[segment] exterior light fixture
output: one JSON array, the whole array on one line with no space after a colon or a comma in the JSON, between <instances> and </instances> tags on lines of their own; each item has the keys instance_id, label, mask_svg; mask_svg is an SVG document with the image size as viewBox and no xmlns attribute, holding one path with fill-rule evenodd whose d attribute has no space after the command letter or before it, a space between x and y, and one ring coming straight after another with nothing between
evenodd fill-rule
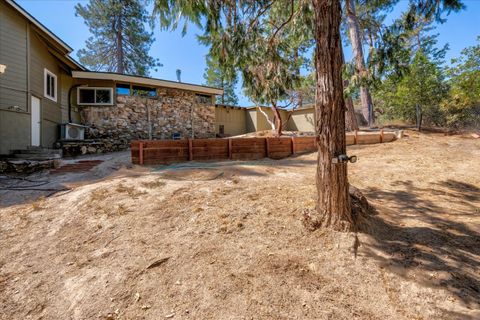
<instances>
[{"instance_id":1,"label":"exterior light fixture","mask_svg":"<svg viewBox=\"0 0 480 320\"><path fill-rule=\"evenodd\" d=\"M349 157L348 155L343 154L336 157L332 158L332 163L338 164L339 163L346 163L348 162L352 163L356 163L358 159L359 158L355 155Z\"/></svg>"}]
</instances>

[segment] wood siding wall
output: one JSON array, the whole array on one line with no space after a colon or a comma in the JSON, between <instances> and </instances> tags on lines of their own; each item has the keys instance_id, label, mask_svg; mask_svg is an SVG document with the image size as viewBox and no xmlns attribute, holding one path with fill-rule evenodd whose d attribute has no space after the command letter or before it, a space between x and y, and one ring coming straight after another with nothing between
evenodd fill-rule
<instances>
[{"instance_id":1,"label":"wood siding wall","mask_svg":"<svg viewBox=\"0 0 480 320\"><path fill-rule=\"evenodd\" d=\"M29 110L28 106L27 67L27 31L28 25L25 20L21 17L10 7L5 2L0 1L0 63L7 66L4 74L0 74L0 154L8 153L9 150L21 146L27 146L30 142L30 117L27 113Z\"/></svg>"},{"instance_id":2,"label":"wood siding wall","mask_svg":"<svg viewBox=\"0 0 480 320\"><path fill-rule=\"evenodd\" d=\"M314 108L310 108L308 109L301 109L293 111L293 113L290 118L287 125L287 131L294 131L313 132L315 131Z\"/></svg>"},{"instance_id":3,"label":"wood siding wall","mask_svg":"<svg viewBox=\"0 0 480 320\"><path fill-rule=\"evenodd\" d=\"M233 136L242 134L246 132L246 113L244 109L229 107L215 107L215 128L217 133L220 133L219 128L222 124L224 127L224 134L228 136Z\"/></svg>"},{"instance_id":4,"label":"wood siding wall","mask_svg":"<svg viewBox=\"0 0 480 320\"><path fill-rule=\"evenodd\" d=\"M68 90L73 83L73 78L61 67L62 63L50 53L45 39L41 37L39 30L4 1L0 1L0 63L7 66L5 73L0 75L0 154L8 154L11 150L28 148L31 141L30 95L35 96L40 99L41 118L41 146L50 148L58 138L58 124L68 121ZM57 76L57 101L52 101L44 96L44 71L45 67ZM78 119L78 114L73 112L74 119Z\"/></svg>"}]
</instances>

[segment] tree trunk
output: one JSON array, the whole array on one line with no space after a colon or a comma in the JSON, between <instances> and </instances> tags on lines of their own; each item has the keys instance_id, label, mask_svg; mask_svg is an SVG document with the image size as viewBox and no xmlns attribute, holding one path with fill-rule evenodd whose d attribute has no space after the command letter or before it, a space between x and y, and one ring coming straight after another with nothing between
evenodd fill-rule
<instances>
[{"instance_id":1,"label":"tree trunk","mask_svg":"<svg viewBox=\"0 0 480 320\"><path fill-rule=\"evenodd\" d=\"M300 66L298 65L299 53L299 49L298 47L294 49L294 55L293 55L295 66L295 75L299 80L300 78ZM303 93L300 89L297 93L298 95L298 101L297 105L300 109L303 105Z\"/></svg>"},{"instance_id":2,"label":"tree trunk","mask_svg":"<svg viewBox=\"0 0 480 320\"><path fill-rule=\"evenodd\" d=\"M330 228L341 231L353 230L353 223L347 175L347 163L333 163L333 159L346 153L345 126L345 106L342 76L342 53L340 37L341 8L340 1L326 0L312 0L315 14L315 38L316 42L315 59L317 84L315 108L316 134L316 142L318 146L318 157L316 181L318 198L315 214L310 214L309 219L312 226Z\"/></svg>"},{"instance_id":3,"label":"tree trunk","mask_svg":"<svg viewBox=\"0 0 480 320\"><path fill-rule=\"evenodd\" d=\"M123 31L122 27L123 19L122 15L120 14L117 20L117 25L116 44L117 48L116 52L117 68L117 72L123 74L125 73L124 62L124 58L123 37Z\"/></svg>"},{"instance_id":4,"label":"tree trunk","mask_svg":"<svg viewBox=\"0 0 480 320\"><path fill-rule=\"evenodd\" d=\"M355 10L355 5L354 0L346 0L347 13L349 30L350 37L352 45L353 52L355 57L355 64L356 66L355 71L357 75L361 80L366 74L366 68L364 58L361 38L358 21ZM362 106L362 113L368 123L369 126L372 126L375 120L373 110L373 104L371 96L369 90L365 85L360 85L360 95Z\"/></svg>"},{"instance_id":5,"label":"tree trunk","mask_svg":"<svg viewBox=\"0 0 480 320\"><path fill-rule=\"evenodd\" d=\"M359 129L355 113L353 102L351 96L345 97L346 111L345 117L346 116L345 122L347 131L354 131ZM349 83L348 79L343 81L345 87L348 87ZM343 66L345 63L345 59L342 51L342 62Z\"/></svg>"},{"instance_id":6,"label":"tree trunk","mask_svg":"<svg viewBox=\"0 0 480 320\"><path fill-rule=\"evenodd\" d=\"M225 105L225 85L224 80L222 75L221 79L221 83L223 91L221 98L221 101L222 105Z\"/></svg>"},{"instance_id":7,"label":"tree trunk","mask_svg":"<svg viewBox=\"0 0 480 320\"><path fill-rule=\"evenodd\" d=\"M346 126L346 130L349 131L354 131L359 129L356 117L353 103L352 98L349 96L345 98L346 110L346 121L345 119Z\"/></svg>"},{"instance_id":8,"label":"tree trunk","mask_svg":"<svg viewBox=\"0 0 480 320\"><path fill-rule=\"evenodd\" d=\"M281 115L276 105L277 104L272 104L272 110L274 114L274 119L276 134L279 138L282 134L282 120Z\"/></svg>"}]
</instances>

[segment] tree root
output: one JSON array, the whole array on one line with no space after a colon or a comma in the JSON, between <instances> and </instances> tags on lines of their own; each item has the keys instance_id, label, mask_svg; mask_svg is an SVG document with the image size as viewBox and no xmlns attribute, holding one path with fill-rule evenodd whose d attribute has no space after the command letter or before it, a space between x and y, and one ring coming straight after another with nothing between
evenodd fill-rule
<instances>
[{"instance_id":1,"label":"tree root","mask_svg":"<svg viewBox=\"0 0 480 320\"><path fill-rule=\"evenodd\" d=\"M344 219L333 225L325 225L325 219L318 213L316 209L305 209L303 212L303 224L308 230L313 231L322 228L329 228L336 231L349 232L355 232L369 230L369 217L375 213L375 209L369 204L366 198L358 188L351 186L349 188L351 207L351 212L350 219Z\"/></svg>"}]
</instances>

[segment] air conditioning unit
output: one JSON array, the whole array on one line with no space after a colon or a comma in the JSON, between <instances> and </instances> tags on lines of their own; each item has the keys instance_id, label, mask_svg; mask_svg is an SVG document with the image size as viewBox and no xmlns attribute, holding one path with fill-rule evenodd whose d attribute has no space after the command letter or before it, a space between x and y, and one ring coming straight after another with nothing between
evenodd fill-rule
<instances>
[{"instance_id":1,"label":"air conditioning unit","mask_svg":"<svg viewBox=\"0 0 480 320\"><path fill-rule=\"evenodd\" d=\"M82 125L71 123L61 124L61 139L64 140L84 140L85 133L85 129L86 127Z\"/></svg>"}]
</instances>

